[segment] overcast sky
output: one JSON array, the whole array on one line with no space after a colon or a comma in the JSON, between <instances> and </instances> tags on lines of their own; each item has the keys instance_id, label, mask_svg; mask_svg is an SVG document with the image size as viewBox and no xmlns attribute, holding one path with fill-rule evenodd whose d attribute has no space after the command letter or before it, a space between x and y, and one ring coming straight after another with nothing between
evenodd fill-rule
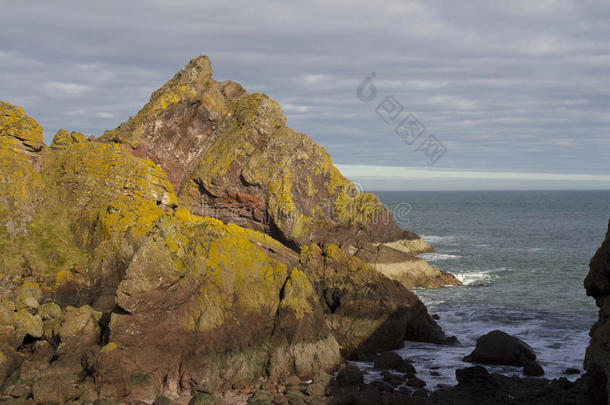
<instances>
[{"instance_id":1,"label":"overcast sky","mask_svg":"<svg viewBox=\"0 0 610 405\"><path fill-rule=\"evenodd\" d=\"M43 125L47 143L59 128L99 135L135 114L153 92L196 55L205 54L211 58L216 80L234 79L249 90L267 93L281 103L291 128L309 135L326 148L343 172L369 189L584 188L610 188L610 1L556 0L467 1L435 0L409 1L341 1L275 2L229 1L212 3L203 1L19 1L0 0L0 100L20 105ZM409 132L395 133L396 127L408 116ZM357 88L373 72L374 94L369 87Z\"/></svg>"}]
</instances>

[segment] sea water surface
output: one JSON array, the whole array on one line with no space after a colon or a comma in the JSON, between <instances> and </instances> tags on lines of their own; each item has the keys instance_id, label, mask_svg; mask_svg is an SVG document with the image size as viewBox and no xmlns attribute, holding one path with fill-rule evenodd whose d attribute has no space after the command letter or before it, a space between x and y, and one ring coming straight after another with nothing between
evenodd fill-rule
<instances>
[{"instance_id":1,"label":"sea water surface","mask_svg":"<svg viewBox=\"0 0 610 405\"><path fill-rule=\"evenodd\" d=\"M559 378L567 367L582 369L585 350L589 340L588 331L597 318L597 309L592 298L586 296L583 284L590 260L604 238L610 216L610 191L474 191L470 192L375 192L389 209L402 205L399 221L402 227L419 234L435 248L436 253L420 255L433 265L454 274L464 283L464 287L448 287L437 289L418 289L414 291L427 306L430 313L439 315L439 323L446 333L457 337L461 343L452 347L410 342L396 352L414 361L419 377L426 381L428 390L439 384L455 384L455 369L469 366L460 359L471 352L478 337L496 328L517 336L534 348L548 378ZM521 368L493 366L487 369L510 375L521 375ZM370 379L376 375L369 364L362 363ZM404 210L405 204L409 204L411 210Z\"/></svg>"}]
</instances>

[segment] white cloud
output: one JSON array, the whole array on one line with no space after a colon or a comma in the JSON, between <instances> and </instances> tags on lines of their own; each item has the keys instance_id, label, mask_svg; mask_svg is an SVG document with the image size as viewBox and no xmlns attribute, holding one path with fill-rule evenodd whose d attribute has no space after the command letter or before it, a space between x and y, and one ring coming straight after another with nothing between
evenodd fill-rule
<instances>
[{"instance_id":1,"label":"white cloud","mask_svg":"<svg viewBox=\"0 0 610 405\"><path fill-rule=\"evenodd\" d=\"M260 1L255 8L244 0L232 2L150 0L127 2L112 0L103 3L32 0L25 2L11 2L0 14L4 37L0 49L0 99L21 104L51 134L64 127L98 135L134 114L147 102L151 92L173 76L192 56L209 54L217 80L237 80L250 91L261 91L280 101L294 130L307 133L328 150L335 161L352 164L402 166L424 166L427 158L404 143L375 112L375 106L391 94L449 148L441 162L443 166L487 172L568 173L609 173L610 91L609 2L561 0L494 2L479 0L459 3L449 0L389 0L380 4L362 0L329 2L318 0L301 4ZM376 72L377 99L366 104L356 97L355 88L369 72ZM142 31L142 26L154 26L156 30Z\"/></svg>"},{"instance_id":2,"label":"white cloud","mask_svg":"<svg viewBox=\"0 0 610 405\"><path fill-rule=\"evenodd\" d=\"M48 81L43 84L44 89L51 95L68 96L78 96L83 94L92 90L91 86L76 83L57 81Z\"/></svg>"},{"instance_id":3,"label":"white cloud","mask_svg":"<svg viewBox=\"0 0 610 405\"><path fill-rule=\"evenodd\" d=\"M594 182L601 182L610 184L610 175L584 174L537 173L509 172L473 171L468 170L444 169L432 169L412 167L404 167L361 165L351 165L342 164L336 165L345 176L357 178L368 178L414 180L441 179L470 179L503 180L546 181L581 182L581 181Z\"/></svg>"}]
</instances>

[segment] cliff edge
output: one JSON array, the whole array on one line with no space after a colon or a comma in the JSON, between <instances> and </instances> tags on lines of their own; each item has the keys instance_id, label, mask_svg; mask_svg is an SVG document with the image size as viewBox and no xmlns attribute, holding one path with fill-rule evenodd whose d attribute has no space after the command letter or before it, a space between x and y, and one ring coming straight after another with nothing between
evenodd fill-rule
<instances>
[{"instance_id":1,"label":"cliff edge","mask_svg":"<svg viewBox=\"0 0 610 405\"><path fill-rule=\"evenodd\" d=\"M599 308L599 318L590 331L591 340L586 352L584 365L586 370L586 380L587 390L594 404L608 404L610 400L610 322L610 222L608 232L604 241L590 262L590 270L585 279L584 285L588 295L594 297Z\"/></svg>"},{"instance_id":2,"label":"cliff edge","mask_svg":"<svg viewBox=\"0 0 610 405\"><path fill-rule=\"evenodd\" d=\"M172 178L142 150L134 137L128 142L92 142L79 132L58 131L50 147L42 143L42 128L20 108L0 102L0 400L20 402L29 398L39 403L89 402L100 399L151 403L161 396L186 404L192 397L279 383L294 375L304 380L335 369L345 358L362 358L376 352L400 347L404 339L444 343L449 341L416 296L397 281L391 280L332 243L307 243L297 252L265 233L194 213L189 199L174 192L185 188L176 172ZM184 171L184 182L191 182L203 160L194 157L192 167ZM180 153L157 145L153 150L164 150L182 161Z\"/></svg>"}]
</instances>

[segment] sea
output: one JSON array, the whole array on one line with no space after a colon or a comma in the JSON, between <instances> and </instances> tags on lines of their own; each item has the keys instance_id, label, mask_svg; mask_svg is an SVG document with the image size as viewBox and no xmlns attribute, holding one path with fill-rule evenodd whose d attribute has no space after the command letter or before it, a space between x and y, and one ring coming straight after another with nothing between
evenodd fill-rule
<instances>
[{"instance_id":1,"label":"sea","mask_svg":"<svg viewBox=\"0 0 610 405\"><path fill-rule=\"evenodd\" d=\"M375 192L384 204L393 211L401 227L417 233L435 249L435 253L419 255L432 265L453 274L463 282L464 286L414 290L447 334L457 336L459 344L448 347L422 343L408 342L396 352L414 362L419 377L426 381L428 390L442 384L456 384L455 369L470 366L461 359L473 350L477 338L493 330L498 329L517 336L532 347L545 371L545 378L565 377L573 380L579 376L563 374L568 367L583 370L583 360L589 340L589 330L597 318L597 308L592 298L587 296L583 287L583 281L588 271L588 263L603 241L610 216L610 191L493 191L393 192ZM521 376L521 368L489 365L488 371ZM360 363L368 380L379 378L371 363Z\"/></svg>"}]
</instances>

